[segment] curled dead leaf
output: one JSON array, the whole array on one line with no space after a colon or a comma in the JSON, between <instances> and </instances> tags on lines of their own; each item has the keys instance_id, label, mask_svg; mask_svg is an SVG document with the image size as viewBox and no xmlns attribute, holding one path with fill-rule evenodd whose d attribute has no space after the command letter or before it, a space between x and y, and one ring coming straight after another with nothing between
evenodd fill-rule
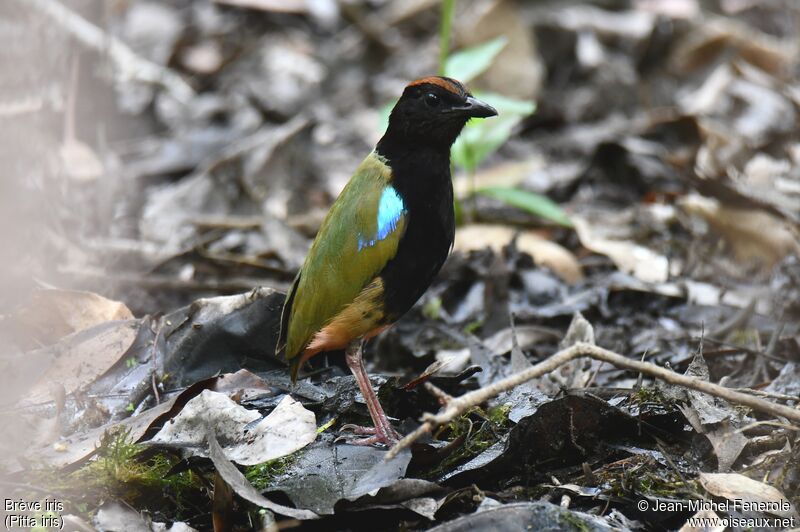
<instances>
[{"instance_id":1,"label":"curled dead leaf","mask_svg":"<svg viewBox=\"0 0 800 532\"><path fill-rule=\"evenodd\" d=\"M134 319L133 314L124 303L108 299L95 293L77 290L39 289L33 292L26 303L21 306L14 314L7 318L8 322L2 319L2 327L13 328L22 345L30 347L52 344L66 335L89 328L104 322Z\"/></svg>"},{"instance_id":2,"label":"curled dead leaf","mask_svg":"<svg viewBox=\"0 0 800 532\"><path fill-rule=\"evenodd\" d=\"M191 448L194 454L204 455L204 445L208 426L213 426L218 437L227 443L223 448L226 458L242 465L254 465L285 456L310 444L317 436L315 415L290 396L285 396L270 414L262 419L258 411L245 409L224 394L204 389L201 394L189 401L180 413L162 428L148 443L160 444Z\"/></svg>"},{"instance_id":3,"label":"curled dead leaf","mask_svg":"<svg viewBox=\"0 0 800 532\"><path fill-rule=\"evenodd\" d=\"M609 257L621 271L631 274L644 282L665 282L669 276L669 263L666 257L647 248L630 241L615 240L607 239L585 219L576 216L572 218L577 233L582 245L592 251Z\"/></svg>"},{"instance_id":4,"label":"curled dead leaf","mask_svg":"<svg viewBox=\"0 0 800 532\"><path fill-rule=\"evenodd\" d=\"M518 234L516 241L516 247L519 251L529 254L537 264L548 268L566 282L572 284L579 282L584 278L582 269L576 258L571 252L559 245L546 239L531 231L523 231ZM507 226L474 224L462 227L457 231L454 246L454 250L465 252L490 248L496 253L500 253L503 247L509 244L514 238L516 230Z\"/></svg>"},{"instance_id":5,"label":"curled dead leaf","mask_svg":"<svg viewBox=\"0 0 800 532\"><path fill-rule=\"evenodd\" d=\"M758 263L765 269L769 269L786 256L792 253L800 253L797 230L776 216L760 210L729 207L715 200L696 195L690 195L681 200L681 205L687 212L702 217L710 226L712 230L724 239L730 246L737 260L744 263Z\"/></svg>"},{"instance_id":6,"label":"curled dead leaf","mask_svg":"<svg viewBox=\"0 0 800 532\"><path fill-rule=\"evenodd\" d=\"M26 362L31 361L37 367L27 370L34 374L33 383L24 399L26 403L36 403L49 400L52 395L53 385L57 383L63 386L65 393L69 394L93 382L123 358L134 342L141 326L138 321L128 320L102 323L92 328L77 332L65 338L57 344L26 354Z\"/></svg>"},{"instance_id":7,"label":"curled dead leaf","mask_svg":"<svg viewBox=\"0 0 800 532\"><path fill-rule=\"evenodd\" d=\"M738 504L753 503L768 513L782 517L798 516L795 508L783 493L771 486L737 473L706 473L700 472L699 479L701 485L714 496L726 498Z\"/></svg>"}]
</instances>

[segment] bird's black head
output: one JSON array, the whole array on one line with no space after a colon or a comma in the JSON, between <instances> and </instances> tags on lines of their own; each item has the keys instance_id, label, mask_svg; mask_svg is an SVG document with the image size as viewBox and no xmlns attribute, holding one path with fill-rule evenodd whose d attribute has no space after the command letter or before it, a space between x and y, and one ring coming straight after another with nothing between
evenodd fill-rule
<instances>
[{"instance_id":1,"label":"bird's black head","mask_svg":"<svg viewBox=\"0 0 800 532\"><path fill-rule=\"evenodd\" d=\"M484 118L497 115L496 110L487 104L474 98L459 81L445 77L431 76L414 81L407 86L391 113L385 138L389 137L396 141L400 141L410 145L426 145L449 149L460 133L469 118Z\"/></svg>"}]
</instances>

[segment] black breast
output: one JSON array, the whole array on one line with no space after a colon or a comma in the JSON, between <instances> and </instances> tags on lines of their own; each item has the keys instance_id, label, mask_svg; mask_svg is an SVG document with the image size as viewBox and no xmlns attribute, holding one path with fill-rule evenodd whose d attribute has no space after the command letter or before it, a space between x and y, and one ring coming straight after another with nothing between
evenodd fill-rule
<instances>
[{"instance_id":1,"label":"black breast","mask_svg":"<svg viewBox=\"0 0 800 532\"><path fill-rule=\"evenodd\" d=\"M395 321L411 308L427 289L445 261L453 242L455 229L453 203L453 193L449 163L449 150L443 154L439 150L417 152L399 159L389 160L393 175L393 185L405 202L408 218L405 234L399 244L397 255L386 266L379 276L384 280L385 299L385 309L388 321Z\"/></svg>"}]
</instances>

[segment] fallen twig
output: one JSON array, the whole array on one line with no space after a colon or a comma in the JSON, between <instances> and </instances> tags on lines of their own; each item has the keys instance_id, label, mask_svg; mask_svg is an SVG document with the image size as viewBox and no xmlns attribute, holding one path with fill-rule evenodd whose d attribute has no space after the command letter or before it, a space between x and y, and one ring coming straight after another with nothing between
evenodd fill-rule
<instances>
[{"instance_id":1,"label":"fallen twig","mask_svg":"<svg viewBox=\"0 0 800 532\"><path fill-rule=\"evenodd\" d=\"M139 56L124 43L85 19L56 0L24 0L24 4L32 7L50 18L57 25L85 46L107 55L116 68L117 73L123 80L132 80L161 86L180 102L185 104L190 102L195 96L195 90L173 71Z\"/></svg>"},{"instance_id":2,"label":"fallen twig","mask_svg":"<svg viewBox=\"0 0 800 532\"><path fill-rule=\"evenodd\" d=\"M785 402L793 402L797 403L800 402L800 397L786 394L782 394L773 392L768 392L761 390L749 388L734 388L734 390L740 392L761 397L763 397Z\"/></svg>"},{"instance_id":3,"label":"fallen twig","mask_svg":"<svg viewBox=\"0 0 800 532\"><path fill-rule=\"evenodd\" d=\"M385 459L390 460L426 433L430 433L434 428L448 423L468 410L505 391L510 390L525 382L551 372L574 359L584 357L607 362L619 367L639 372L674 385L682 386L718 397L734 403L740 404L770 415L782 417L800 424L800 410L770 402L763 399L693 377L677 373L651 363L634 360L600 347L587 343L580 342L559 352L526 370L474 391L453 399L437 414L425 414L422 418L422 425L399 441L387 454Z\"/></svg>"}]
</instances>

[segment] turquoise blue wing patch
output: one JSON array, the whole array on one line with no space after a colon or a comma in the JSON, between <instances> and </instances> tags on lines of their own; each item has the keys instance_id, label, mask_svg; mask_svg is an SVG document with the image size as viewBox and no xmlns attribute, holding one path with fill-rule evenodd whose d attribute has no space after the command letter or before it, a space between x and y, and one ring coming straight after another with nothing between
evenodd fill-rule
<instances>
[{"instance_id":1,"label":"turquoise blue wing patch","mask_svg":"<svg viewBox=\"0 0 800 532\"><path fill-rule=\"evenodd\" d=\"M407 212L404 201L394 187L388 186L383 191L380 197L377 213L376 233L367 239L364 235L359 235L358 246L359 251L365 248L374 246L379 241L383 240L397 229L398 223Z\"/></svg>"}]
</instances>

